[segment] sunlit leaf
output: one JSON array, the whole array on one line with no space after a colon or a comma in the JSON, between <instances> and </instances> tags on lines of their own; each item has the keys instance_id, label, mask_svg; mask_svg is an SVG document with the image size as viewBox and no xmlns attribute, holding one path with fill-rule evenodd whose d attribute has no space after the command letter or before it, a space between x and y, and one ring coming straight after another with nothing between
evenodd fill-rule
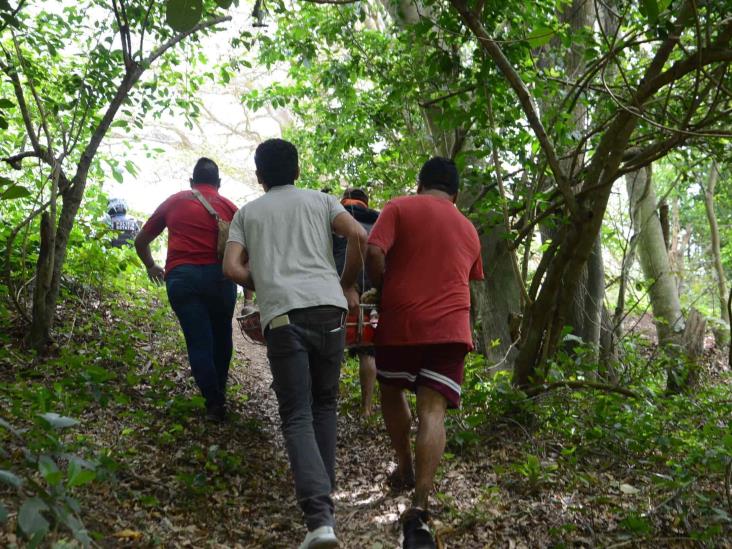
<instances>
[{"instance_id":1,"label":"sunlit leaf","mask_svg":"<svg viewBox=\"0 0 732 549\"><path fill-rule=\"evenodd\" d=\"M53 427L56 428L64 428L68 427L73 426L79 423L78 420L52 412L41 414L38 415Z\"/></svg>"},{"instance_id":2,"label":"sunlit leaf","mask_svg":"<svg viewBox=\"0 0 732 549\"><path fill-rule=\"evenodd\" d=\"M556 33L553 29L544 26L540 26L530 33L526 38L532 48L537 48L542 46L550 41L554 37Z\"/></svg>"}]
</instances>

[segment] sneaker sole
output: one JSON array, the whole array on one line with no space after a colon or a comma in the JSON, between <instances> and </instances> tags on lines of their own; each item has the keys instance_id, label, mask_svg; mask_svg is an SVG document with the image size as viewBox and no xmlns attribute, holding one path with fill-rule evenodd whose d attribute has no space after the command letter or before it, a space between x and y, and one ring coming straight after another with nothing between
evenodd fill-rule
<instances>
[{"instance_id":1,"label":"sneaker sole","mask_svg":"<svg viewBox=\"0 0 732 549\"><path fill-rule=\"evenodd\" d=\"M325 540L314 540L308 547L308 549L331 549L339 547L339 542L335 539L329 539Z\"/></svg>"}]
</instances>

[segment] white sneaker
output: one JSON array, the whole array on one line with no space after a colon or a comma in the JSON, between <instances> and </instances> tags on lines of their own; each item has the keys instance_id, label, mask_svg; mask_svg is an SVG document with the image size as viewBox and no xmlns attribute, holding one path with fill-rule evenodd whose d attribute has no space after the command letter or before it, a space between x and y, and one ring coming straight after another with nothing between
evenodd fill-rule
<instances>
[{"instance_id":1,"label":"white sneaker","mask_svg":"<svg viewBox=\"0 0 732 549\"><path fill-rule=\"evenodd\" d=\"M331 526L322 526L312 531L309 531L299 549L331 549L339 546L339 543Z\"/></svg>"}]
</instances>

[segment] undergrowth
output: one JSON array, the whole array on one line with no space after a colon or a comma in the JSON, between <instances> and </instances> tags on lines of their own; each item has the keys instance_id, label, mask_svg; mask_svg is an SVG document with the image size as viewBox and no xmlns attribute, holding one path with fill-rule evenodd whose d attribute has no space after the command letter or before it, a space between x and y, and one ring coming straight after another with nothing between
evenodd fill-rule
<instances>
[{"instance_id":1,"label":"undergrowth","mask_svg":"<svg viewBox=\"0 0 732 549\"><path fill-rule=\"evenodd\" d=\"M70 543L88 545L112 535L99 513L110 512L98 499L111 491L120 502L153 514L162 512L172 494L184 494L179 511L196 512L215 493L233 510L240 503L237 493L284 471L244 466L241 448L257 442L261 429L252 419L236 426L238 441L211 439L200 421L201 402L181 360L183 342L161 289L149 286L123 253L108 279L66 280L53 354L43 358L23 349L14 314L0 306L0 532L14 532L16 541L32 546ZM468 355L461 410L448 413L448 448L441 472L471 462L485 461L486 479L468 510L446 492L435 494L445 516L454 516L462 529L479 529L508 498L534 503L560 498L574 514L566 523L551 527L550 536L556 548L583 540L595 545L636 544L722 546L732 533L730 499L725 482L732 453L730 374L727 370L707 375L694 393L669 397L663 392L665 365L643 349L643 341L633 341L636 354L627 353L623 380L640 398L595 391L558 389L530 399L513 387L506 371L488 377L482 356ZM358 364L351 358L342 374L342 413L356 418L359 403ZM569 379L585 379L590 368L575 357L563 356L553 369ZM151 451L170 453L163 480L156 480L158 473L144 470L145 452ZM378 408L369 428L382 428Z\"/></svg>"}]
</instances>

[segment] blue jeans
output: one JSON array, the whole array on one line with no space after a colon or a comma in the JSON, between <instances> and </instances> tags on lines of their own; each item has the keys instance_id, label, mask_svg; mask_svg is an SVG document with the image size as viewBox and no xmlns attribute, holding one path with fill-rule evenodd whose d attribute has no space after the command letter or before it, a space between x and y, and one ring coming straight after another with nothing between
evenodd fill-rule
<instances>
[{"instance_id":1,"label":"blue jeans","mask_svg":"<svg viewBox=\"0 0 732 549\"><path fill-rule=\"evenodd\" d=\"M328 306L295 310L288 313L290 324L265 330L265 334L274 388L278 401L283 434L294 479L297 500L305 516L308 529L312 530L325 525L334 526L334 505L331 495L335 485L335 462L337 405L340 369L345 341L344 310Z\"/></svg>"},{"instance_id":2,"label":"blue jeans","mask_svg":"<svg viewBox=\"0 0 732 549\"><path fill-rule=\"evenodd\" d=\"M179 265L166 275L166 285L169 301L178 318L185 337L192 374L206 402L207 407L225 404L225 394L229 365L233 351L232 332L232 320L236 299L236 285L224 277L220 263L207 265Z\"/></svg>"}]
</instances>

